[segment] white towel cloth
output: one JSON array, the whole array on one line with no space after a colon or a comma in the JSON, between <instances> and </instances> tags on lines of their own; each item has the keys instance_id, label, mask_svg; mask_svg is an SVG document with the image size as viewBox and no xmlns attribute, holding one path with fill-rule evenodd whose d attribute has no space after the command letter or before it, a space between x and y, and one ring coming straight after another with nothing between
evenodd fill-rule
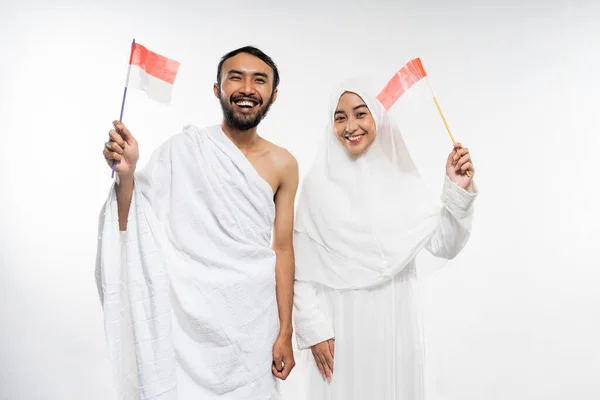
<instances>
[{"instance_id":1,"label":"white towel cloth","mask_svg":"<svg viewBox=\"0 0 600 400\"><path fill-rule=\"evenodd\" d=\"M105 316L105 327L110 356L116 376L119 399L222 399L267 400L277 396L277 385L271 372L273 344L278 334L279 324L275 291L275 254L271 247L271 233L275 212L272 189L219 126L204 129L188 126L157 149L144 169L136 173L134 194L129 214L126 235L121 242L118 226L118 210L115 192L112 187L100 217L96 278Z\"/></svg>"}]
</instances>

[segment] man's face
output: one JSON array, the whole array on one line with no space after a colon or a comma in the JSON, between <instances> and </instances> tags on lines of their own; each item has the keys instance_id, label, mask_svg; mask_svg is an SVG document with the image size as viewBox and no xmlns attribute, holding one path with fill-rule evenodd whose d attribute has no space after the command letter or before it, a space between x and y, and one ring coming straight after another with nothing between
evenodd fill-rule
<instances>
[{"instance_id":1,"label":"man's face","mask_svg":"<svg viewBox=\"0 0 600 400\"><path fill-rule=\"evenodd\" d=\"M226 122L234 128L243 131L255 128L264 117L277 96L277 90L273 91L273 71L268 65L255 56L245 53L241 53L224 61L221 73L221 86L214 84L214 93L219 99Z\"/></svg>"}]
</instances>

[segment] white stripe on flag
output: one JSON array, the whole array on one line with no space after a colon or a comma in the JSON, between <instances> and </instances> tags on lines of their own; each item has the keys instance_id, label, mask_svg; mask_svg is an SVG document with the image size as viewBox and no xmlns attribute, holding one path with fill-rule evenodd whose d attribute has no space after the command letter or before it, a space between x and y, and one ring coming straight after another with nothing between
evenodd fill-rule
<instances>
[{"instance_id":1,"label":"white stripe on flag","mask_svg":"<svg viewBox=\"0 0 600 400\"><path fill-rule=\"evenodd\" d=\"M146 73L142 68L137 65L130 65L131 69L129 77L128 88L136 88L146 92L148 97L163 104L170 104L172 96L172 89L173 85L159 79Z\"/></svg>"}]
</instances>

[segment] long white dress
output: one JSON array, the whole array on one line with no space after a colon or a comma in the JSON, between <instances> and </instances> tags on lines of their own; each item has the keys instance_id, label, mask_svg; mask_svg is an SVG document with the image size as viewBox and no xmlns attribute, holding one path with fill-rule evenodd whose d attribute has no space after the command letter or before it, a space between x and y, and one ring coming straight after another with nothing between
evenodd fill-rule
<instances>
[{"instance_id":1,"label":"long white dress","mask_svg":"<svg viewBox=\"0 0 600 400\"><path fill-rule=\"evenodd\" d=\"M450 259L457 255L465 245L470 233L473 204L477 194L473 184L469 193L445 177L440 202L429 190L412 158L399 130L372 91L357 82L342 85L331 99L329 121L312 167L302 182L294 230L294 244L296 271L294 321L297 346L303 352L298 356L299 366L291 379L297 381L295 394L289 395L290 390L283 390L287 400L422 400L424 392L423 364L424 360L423 338L416 294L416 264L423 261L419 255L426 250L436 256L435 260ZM362 98L372 115L376 126L375 136L371 145L358 157L348 154L335 136L333 118L340 96L345 92L353 92ZM330 383L323 379L308 347L335 337L334 372Z\"/></svg>"},{"instance_id":2,"label":"long white dress","mask_svg":"<svg viewBox=\"0 0 600 400\"><path fill-rule=\"evenodd\" d=\"M317 283L297 281L295 285L295 325L296 338L299 349L304 349L299 356L299 373L307 374L293 400L420 400L424 398L424 361L423 334L417 296L416 264L414 260L392 279L373 288L341 291ZM426 245L426 249L438 257L453 258L462 248L468 239L471 222L472 208L476 193L469 193L447 181L444 190L444 202L449 205L442 214L439 225L434 235ZM313 358L309 347L330 338L335 338L334 370L331 382L324 380ZM461 210L454 214L449 210Z\"/></svg>"}]
</instances>

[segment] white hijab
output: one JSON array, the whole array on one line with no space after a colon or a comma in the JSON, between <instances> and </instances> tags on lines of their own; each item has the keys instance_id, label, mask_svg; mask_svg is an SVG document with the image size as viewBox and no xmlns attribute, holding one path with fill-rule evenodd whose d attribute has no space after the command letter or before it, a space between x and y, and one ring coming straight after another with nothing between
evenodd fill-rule
<instances>
[{"instance_id":1,"label":"white hijab","mask_svg":"<svg viewBox=\"0 0 600 400\"><path fill-rule=\"evenodd\" d=\"M393 277L407 266L424 247L436 228L440 213L440 204L428 190L409 153L399 130L373 92L356 83L346 83L332 96L327 129L311 170L304 179L299 198L294 233L294 243L297 280L317 282L335 289L354 289L374 286ZM336 138L333 123L335 110L341 95L345 92L355 93L363 99L373 116L376 126L376 138L369 148L360 156L351 156Z\"/></svg>"}]
</instances>

